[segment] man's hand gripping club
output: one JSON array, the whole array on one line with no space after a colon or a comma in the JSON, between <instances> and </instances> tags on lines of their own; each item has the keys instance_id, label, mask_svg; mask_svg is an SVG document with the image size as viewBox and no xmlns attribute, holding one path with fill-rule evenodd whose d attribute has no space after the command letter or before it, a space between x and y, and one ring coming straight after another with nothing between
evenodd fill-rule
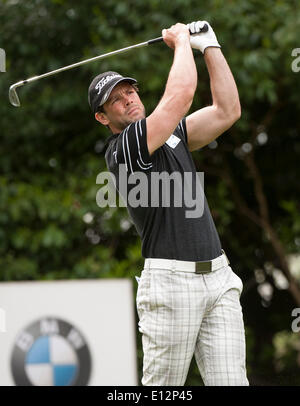
<instances>
[{"instance_id":1,"label":"man's hand gripping club","mask_svg":"<svg viewBox=\"0 0 300 406\"><path fill-rule=\"evenodd\" d=\"M187 26L189 30L192 35L190 37L190 43L192 48L197 49L198 49L204 54L205 49L209 47L216 47L221 48L221 45L220 45L212 28L208 22L206 21L198 21L187 24ZM208 30L205 32L200 33L200 31L206 23L207 27L208 25ZM199 33L198 35L196 34Z\"/></svg>"}]
</instances>

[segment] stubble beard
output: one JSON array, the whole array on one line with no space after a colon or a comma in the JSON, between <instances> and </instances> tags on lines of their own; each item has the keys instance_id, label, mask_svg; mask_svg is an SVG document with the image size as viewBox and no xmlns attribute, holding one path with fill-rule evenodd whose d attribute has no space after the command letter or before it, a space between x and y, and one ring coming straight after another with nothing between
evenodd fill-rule
<instances>
[{"instance_id":1,"label":"stubble beard","mask_svg":"<svg viewBox=\"0 0 300 406\"><path fill-rule=\"evenodd\" d=\"M119 129L122 131L129 125L132 123L133 123L146 117L145 106L144 108L143 106L141 111L137 111L138 114L136 114L131 118L124 118L119 121L116 123Z\"/></svg>"}]
</instances>

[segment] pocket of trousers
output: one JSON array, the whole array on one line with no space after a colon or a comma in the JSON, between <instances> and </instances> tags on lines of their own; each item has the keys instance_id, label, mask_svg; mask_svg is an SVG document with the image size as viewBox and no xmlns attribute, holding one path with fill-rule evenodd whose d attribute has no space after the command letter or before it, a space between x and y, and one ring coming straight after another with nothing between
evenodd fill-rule
<instances>
[{"instance_id":1,"label":"pocket of trousers","mask_svg":"<svg viewBox=\"0 0 300 406\"><path fill-rule=\"evenodd\" d=\"M142 312L148 309L149 307L149 302L150 280L150 273L144 270L143 270L140 277L138 279L138 287L136 297L136 303L138 315L141 320Z\"/></svg>"},{"instance_id":2,"label":"pocket of trousers","mask_svg":"<svg viewBox=\"0 0 300 406\"><path fill-rule=\"evenodd\" d=\"M230 266L229 267L230 271L231 269L232 281L233 279L233 284L232 288L236 288L239 292L241 296L241 294L243 290L243 283L241 278L234 272Z\"/></svg>"}]
</instances>

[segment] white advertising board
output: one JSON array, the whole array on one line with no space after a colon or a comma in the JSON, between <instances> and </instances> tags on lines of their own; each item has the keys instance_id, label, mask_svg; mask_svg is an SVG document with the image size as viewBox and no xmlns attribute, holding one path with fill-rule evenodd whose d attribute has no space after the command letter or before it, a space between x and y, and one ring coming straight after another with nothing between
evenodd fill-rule
<instances>
[{"instance_id":1,"label":"white advertising board","mask_svg":"<svg viewBox=\"0 0 300 406\"><path fill-rule=\"evenodd\" d=\"M128 386L137 385L137 371L134 302L132 284L130 279L87 280L15 282L0 283L0 386L20 385L49 386L83 385L100 386Z\"/></svg>"}]
</instances>

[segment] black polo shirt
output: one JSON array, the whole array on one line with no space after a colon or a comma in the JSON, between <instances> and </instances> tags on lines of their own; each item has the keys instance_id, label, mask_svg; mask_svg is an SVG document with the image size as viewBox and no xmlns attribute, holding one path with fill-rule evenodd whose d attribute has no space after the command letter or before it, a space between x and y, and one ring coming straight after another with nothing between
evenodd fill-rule
<instances>
[{"instance_id":1,"label":"black polo shirt","mask_svg":"<svg viewBox=\"0 0 300 406\"><path fill-rule=\"evenodd\" d=\"M195 166L187 144L185 117L180 122L168 140L150 156L147 145L146 118L131 124L119 134L115 134L109 137L105 157L108 169L115 177L117 189L127 204L127 209L141 239L142 243L142 254L144 258L160 258L193 261L200 261L209 260L221 255L221 243L203 191L201 195L197 192L199 185ZM157 176L164 174L166 178L166 183L157 182ZM120 167L125 175L127 184L124 190L124 177L120 175ZM192 206L193 201L198 202L198 210ZM139 189L141 193L134 193ZM144 203L136 205L139 201ZM134 202L131 197L136 197ZM202 205L199 203L202 198Z\"/></svg>"}]
</instances>

